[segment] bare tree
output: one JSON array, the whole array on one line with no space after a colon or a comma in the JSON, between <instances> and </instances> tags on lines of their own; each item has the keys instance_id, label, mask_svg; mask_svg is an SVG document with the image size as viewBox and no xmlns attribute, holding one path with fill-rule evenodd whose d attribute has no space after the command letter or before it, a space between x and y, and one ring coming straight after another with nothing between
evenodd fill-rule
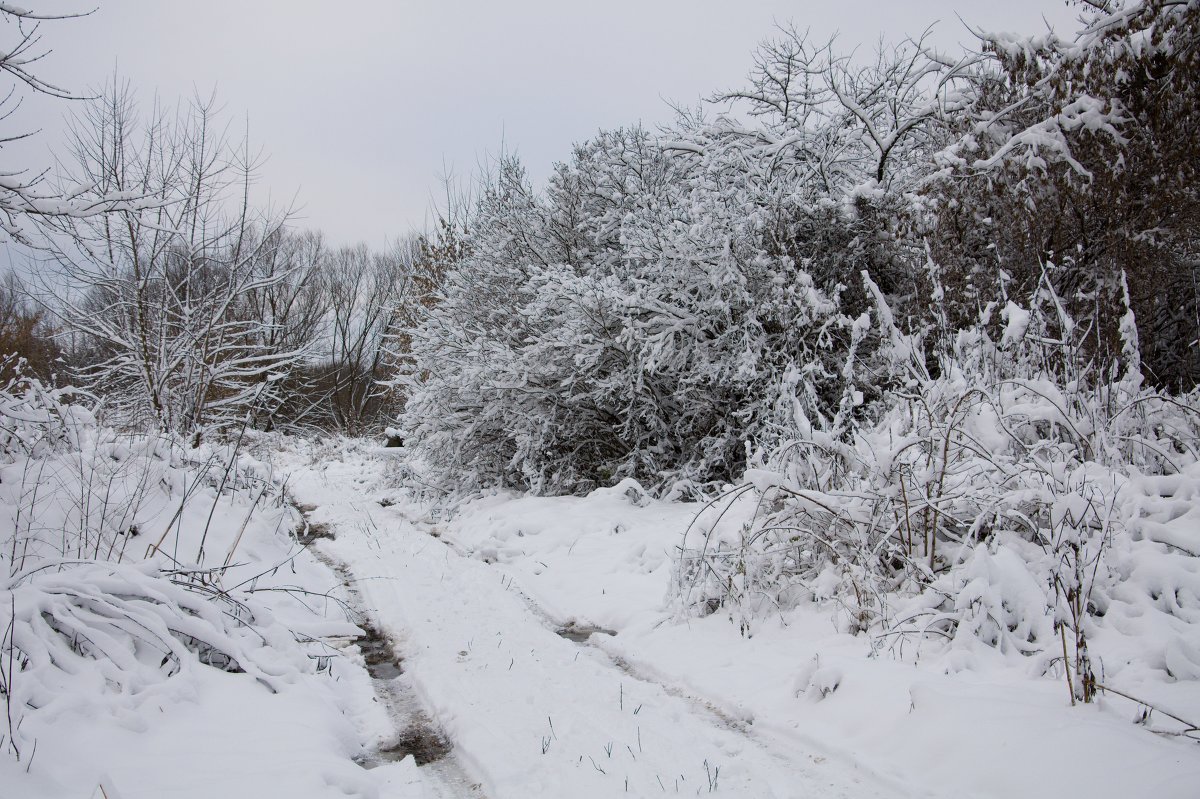
<instances>
[{"instance_id":1,"label":"bare tree","mask_svg":"<svg viewBox=\"0 0 1200 799\"><path fill-rule=\"evenodd\" d=\"M274 353L284 356L293 353L310 352L307 358L297 362L286 378L277 382L277 401L257 408L255 423L264 429L291 428L324 421L328 391L320 385L308 360L317 357L316 349L326 330L332 298L328 290L330 251L319 231L296 233L280 228L271 233L274 241L259 250L251 266L261 282L243 293L239 301L239 313L242 318L259 320L263 323L256 328L257 343L262 353Z\"/></svg>"},{"instance_id":2,"label":"bare tree","mask_svg":"<svg viewBox=\"0 0 1200 799\"><path fill-rule=\"evenodd\" d=\"M827 196L848 192L868 181L885 190L899 177L910 173L914 161L924 162L945 137L940 131L945 116L962 108L965 101L958 87L980 59L976 53L953 59L935 53L928 45L928 32L890 47L880 42L871 61L836 54L833 41L813 43L806 33L788 25L759 46L746 88L717 93L709 101L745 111L758 125L749 129L729 122L723 126L724 137L736 140L771 172L782 170L795 181ZM695 150L694 144L672 149Z\"/></svg>"},{"instance_id":3,"label":"bare tree","mask_svg":"<svg viewBox=\"0 0 1200 799\"><path fill-rule=\"evenodd\" d=\"M132 195L99 193L94 185L83 183L69 187L45 185L46 172L0 168L0 229L12 242L29 243L31 239L25 224L29 219L47 219L93 215L118 207L137 205L139 198ZM80 17L84 14L45 14L23 9L5 2L0 2L0 72L10 83L0 98L0 122L8 122L19 106L22 90L62 99L79 99L68 90L40 76L35 68L51 51L42 44L41 28L42 22ZM5 144L27 138L31 133L0 133L0 151Z\"/></svg>"},{"instance_id":4,"label":"bare tree","mask_svg":"<svg viewBox=\"0 0 1200 799\"><path fill-rule=\"evenodd\" d=\"M245 143L235 146L220 121L214 99L198 99L169 112L156 105L146 119L140 117L128 88L112 85L72 121L69 161L60 167L60 181L92 185L105 194L116 192L145 198L149 201L100 216L54 218L48 246L60 268L55 278L70 288L57 298L57 308L66 325L86 340L90 355L79 376L107 395L124 421L186 435L198 444L203 430L221 425L277 401L272 385L303 355L303 344L286 350L275 334L276 319L259 316L247 298L280 290L296 277L296 267L278 265L271 258L287 215L256 214L247 195L257 167Z\"/></svg>"},{"instance_id":5,"label":"bare tree","mask_svg":"<svg viewBox=\"0 0 1200 799\"><path fill-rule=\"evenodd\" d=\"M406 238L383 253L372 253L363 245L341 249L332 255L329 264L327 287L331 302L326 357L322 365L323 376L328 388L328 407L335 426L352 434L360 434L392 410L386 398L395 390L389 384L395 364L391 338L397 326L409 312L408 306L418 301L412 294L413 265L418 258L419 242Z\"/></svg>"}]
</instances>

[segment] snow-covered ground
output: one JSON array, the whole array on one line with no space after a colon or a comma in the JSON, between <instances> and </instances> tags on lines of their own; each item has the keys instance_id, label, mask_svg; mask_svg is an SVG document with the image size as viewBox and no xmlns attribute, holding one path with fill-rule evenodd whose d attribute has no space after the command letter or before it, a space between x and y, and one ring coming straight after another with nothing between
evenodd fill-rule
<instances>
[{"instance_id":1,"label":"snow-covered ground","mask_svg":"<svg viewBox=\"0 0 1200 799\"><path fill-rule=\"evenodd\" d=\"M27 451L6 447L9 463L0 466L0 520L6 532L0 579L0 631L4 653L0 677L0 733L0 799L116 799L378 796L420 797L420 779L412 760L369 770L358 764L392 739L396 728L364 667L357 640L361 634L341 579L296 539L301 518L268 465L241 453L232 471L230 447L184 452L155 437L123 436L98 428L82 409L62 411L67 424L56 433L44 414L21 408Z\"/></svg>"},{"instance_id":2,"label":"snow-covered ground","mask_svg":"<svg viewBox=\"0 0 1200 799\"><path fill-rule=\"evenodd\" d=\"M737 625L724 612L686 621L674 612L670 598L673 558L696 505L653 501L621 485L581 498L492 497L475 501L446 521L408 500L393 481L395 451L348 444L293 468L290 489L335 536L317 546L346 565L377 624L392 636L404 658L404 676L433 722L450 741L458 764L488 797L649 795L711 792L743 797L866 796L1010 797L1014 796L1193 797L1200 782L1200 748L1189 739L1159 735L1133 722L1145 709L1115 696L1072 708L1067 686L988 649L928 651L914 663L911 639L882 640L836 632L833 610L816 603ZM1156 695L1152 685L1137 686L1185 717L1200 712L1196 682L1181 680Z\"/></svg>"},{"instance_id":3,"label":"snow-covered ground","mask_svg":"<svg viewBox=\"0 0 1200 799\"><path fill-rule=\"evenodd\" d=\"M380 460L356 458L291 475L291 489L300 501L316 506L310 518L335 530L334 541L321 544L350 567L367 606L403 651L406 674L424 700L431 716L454 744L456 756L489 797L599 797L623 794L718 792L733 796L801 796L862 797L895 795L899 787L854 761L828 756L826 750L792 746L773 731L761 732L744 713L733 714L694 695L681 684L606 653L603 648L577 639L594 622L622 628L660 604L669 565L663 551L640 561L636 546L603 547L599 540L573 555L561 533L562 552L550 560L575 558L574 590L582 599L578 612L523 591L524 578L488 563L499 558L522 558L520 520L526 519L534 536L552 518L574 537L583 521L610 537L615 526L648 522L670 531L687 509L664 506L640 520L620 496L528 507L508 524L491 525L496 536L473 557L447 528L415 519L416 509L379 493ZM569 607L571 574L565 574L548 590ZM554 566L533 559L525 565L531 573L558 574Z\"/></svg>"},{"instance_id":4,"label":"snow-covered ground","mask_svg":"<svg viewBox=\"0 0 1200 799\"><path fill-rule=\"evenodd\" d=\"M417 503L398 484L403 452L349 440L312 445L272 438L244 463L232 489L214 486L226 450L214 449L205 466L146 440L89 440L2 469L0 504L21 536L48 546L44 530L76 526L82 498L101 484L115 491L92 526L129 553L123 558L81 560L38 554L55 567L9 581L3 597L21 623L36 625L37 606L58 632L43 631L52 642L79 619L113 637L38 651L24 639L30 664L0 670L18 703L20 757L0 756L0 798L184 797L429 799L705 795L740 797L1193 797L1200 782L1200 746L1186 737L1155 734L1171 726L1139 704L1110 695L1073 708L1066 684L990 647L942 647L935 640L840 633L838 608L813 602L769 615L684 615L673 590L679 546L698 505L652 500L628 482L578 498L492 496L475 500L449 516ZM1197 680L1149 678L1127 667L1122 685L1186 719L1200 716ZM239 668L211 668L181 655L177 667L146 644L172 637L212 660L200 638L220 634L212 650L239 653ZM207 531L208 562L231 563L207 583L173 574ZM1113 663L1134 638L1099 629L1092 643L1097 661ZM283 485L296 506L262 499L266 484ZM209 605L253 616L253 623L224 623ZM157 596L173 596L194 611L170 616ZM145 637L130 633L129 619L148 625ZM139 531L130 541L116 535L132 522ZM104 620L116 605L133 615Z\"/></svg>"}]
</instances>

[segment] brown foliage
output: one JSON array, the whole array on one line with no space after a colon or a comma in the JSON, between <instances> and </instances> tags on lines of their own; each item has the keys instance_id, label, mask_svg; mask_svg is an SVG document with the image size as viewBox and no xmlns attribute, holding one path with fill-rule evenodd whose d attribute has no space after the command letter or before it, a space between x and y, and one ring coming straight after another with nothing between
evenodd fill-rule
<instances>
[{"instance_id":1,"label":"brown foliage","mask_svg":"<svg viewBox=\"0 0 1200 799\"><path fill-rule=\"evenodd\" d=\"M7 380L13 377L19 360L23 360L22 372L46 380L54 374L62 352L53 337L53 331L46 322L43 311L34 307L26 298L22 286L13 274L9 273L0 282L0 368L0 380Z\"/></svg>"}]
</instances>

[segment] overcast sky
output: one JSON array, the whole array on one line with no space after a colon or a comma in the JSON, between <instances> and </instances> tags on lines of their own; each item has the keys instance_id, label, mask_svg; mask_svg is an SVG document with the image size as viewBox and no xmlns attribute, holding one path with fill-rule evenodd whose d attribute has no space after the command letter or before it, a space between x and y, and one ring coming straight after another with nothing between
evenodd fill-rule
<instances>
[{"instance_id":1,"label":"overcast sky","mask_svg":"<svg viewBox=\"0 0 1200 799\"><path fill-rule=\"evenodd\" d=\"M140 97L169 100L215 88L227 112L237 120L248 114L252 138L270 157L262 172L262 190L279 202L299 201L301 225L324 230L336 243L364 240L375 246L424 224L444 166L469 176L479 159L505 145L520 154L536 180L597 129L642 122L649 127L671 119L666 100L693 103L704 94L741 83L756 43L772 32L775 21L791 21L821 40L837 32L842 48L871 47L881 37L894 41L936 22L934 40L946 49L971 39L961 19L988 29L1035 33L1046 29L1042 18L1068 33L1078 12L1061 0L878 0L836 1L592 0L461 2L358 0L99 0L98 10L83 19L44 23L43 42L55 51L42 63L40 74L77 91L96 86L115 72L129 79ZM42 166L57 142L70 102L27 101L5 130L41 128L37 146L0 151L1 168ZM96 0L29 2L36 10L85 10Z\"/></svg>"}]
</instances>

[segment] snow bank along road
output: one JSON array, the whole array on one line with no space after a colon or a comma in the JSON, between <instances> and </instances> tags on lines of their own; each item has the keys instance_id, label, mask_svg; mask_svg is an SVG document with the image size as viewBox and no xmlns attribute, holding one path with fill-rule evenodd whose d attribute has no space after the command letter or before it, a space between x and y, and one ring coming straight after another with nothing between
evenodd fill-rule
<instances>
[{"instance_id":1,"label":"snow bank along road","mask_svg":"<svg viewBox=\"0 0 1200 799\"><path fill-rule=\"evenodd\" d=\"M450 780L434 775L425 790L432 795L486 796L495 799L718 794L739 797L867 797L908 795L902 788L862 770L851 760L806 753L756 730L751 720L733 719L688 696L683 689L645 677L586 642L584 633L566 636L498 569L464 555L437 537L431 525L411 519L403 506L383 507L366 493L368 478L348 465L332 464L322 469L299 469L290 480L295 499L311 507L309 519L330 526L334 538L319 545L344 564L364 605L404 658L404 675L425 711L452 745L454 758L471 779Z\"/></svg>"}]
</instances>

